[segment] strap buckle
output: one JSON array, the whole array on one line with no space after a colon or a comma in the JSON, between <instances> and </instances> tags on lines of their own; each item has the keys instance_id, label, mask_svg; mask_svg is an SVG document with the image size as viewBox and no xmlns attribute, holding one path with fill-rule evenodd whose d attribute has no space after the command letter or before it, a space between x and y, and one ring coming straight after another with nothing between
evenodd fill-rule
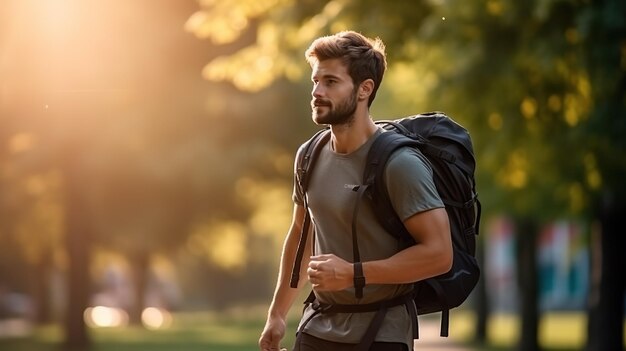
<instances>
[{"instance_id":1,"label":"strap buckle","mask_svg":"<svg viewBox=\"0 0 626 351\"><path fill-rule=\"evenodd\" d=\"M325 304L321 303L316 299L315 301L311 303L311 308L315 311L319 313L323 313L328 311L332 306L331 304Z\"/></svg>"}]
</instances>

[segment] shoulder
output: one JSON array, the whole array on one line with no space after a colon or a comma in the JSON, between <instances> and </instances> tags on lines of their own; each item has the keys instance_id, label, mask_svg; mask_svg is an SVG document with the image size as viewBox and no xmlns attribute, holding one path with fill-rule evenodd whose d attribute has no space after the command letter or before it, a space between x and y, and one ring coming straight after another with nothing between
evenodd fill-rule
<instances>
[{"instance_id":1,"label":"shoulder","mask_svg":"<svg viewBox=\"0 0 626 351\"><path fill-rule=\"evenodd\" d=\"M308 155L310 156L314 151L315 148L322 146L326 143L324 142L329 140L329 136L330 132L328 129L322 129L314 134L314 135L299 146L296 152L295 157L295 161L296 165L300 164L305 156Z\"/></svg>"},{"instance_id":2,"label":"shoulder","mask_svg":"<svg viewBox=\"0 0 626 351\"><path fill-rule=\"evenodd\" d=\"M313 135L299 146L297 151L297 155L304 154L307 150L311 150L315 148L317 144L323 144L329 140L330 132L331 131L327 128L320 130Z\"/></svg>"}]
</instances>

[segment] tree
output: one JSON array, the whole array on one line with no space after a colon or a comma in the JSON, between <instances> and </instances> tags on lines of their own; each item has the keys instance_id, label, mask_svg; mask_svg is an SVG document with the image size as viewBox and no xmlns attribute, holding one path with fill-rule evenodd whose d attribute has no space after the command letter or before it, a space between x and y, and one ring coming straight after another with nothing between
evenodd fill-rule
<instances>
[{"instance_id":1,"label":"tree","mask_svg":"<svg viewBox=\"0 0 626 351\"><path fill-rule=\"evenodd\" d=\"M626 68L624 64L624 38L626 38L626 5L622 1L593 1L580 14L580 26L584 41L585 65L591 81L591 94L594 106L590 117L584 125L585 142L589 150L587 172L591 187L594 211L600 223L600 238L594 241L599 242L601 257L594 257L592 269L600 274L599 285L592 284L589 302L589 316L587 350L600 350L619 349L623 347L623 323L624 297L626 293L626 279L618 267L626 267L626 261L623 252L625 246L621 221L626 209L626 187L623 180L626 175L626 166L623 161L626 157L626 143L622 135L626 130L626 122L620 116L626 115Z\"/></svg>"}]
</instances>

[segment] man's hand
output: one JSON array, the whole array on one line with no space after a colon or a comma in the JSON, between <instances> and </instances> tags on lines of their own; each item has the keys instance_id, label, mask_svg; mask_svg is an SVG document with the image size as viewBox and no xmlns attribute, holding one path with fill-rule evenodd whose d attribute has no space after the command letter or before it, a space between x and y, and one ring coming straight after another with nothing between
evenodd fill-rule
<instances>
[{"instance_id":1,"label":"man's hand","mask_svg":"<svg viewBox=\"0 0 626 351\"><path fill-rule=\"evenodd\" d=\"M311 256L307 272L309 280L314 290L319 291L338 291L346 289L353 286L354 269L352 263L346 261L332 254L324 254L326 255Z\"/></svg>"},{"instance_id":2,"label":"man's hand","mask_svg":"<svg viewBox=\"0 0 626 351\"><path fill-rule=\"evenodd\" d=\"M285 335L286 327L286 323L284 319L277 317L273 317L269 316L264 329L259 340L259 347L261 351L278 351L287 350L280 348L280 342Z\"/></svg>"}]
</instances>

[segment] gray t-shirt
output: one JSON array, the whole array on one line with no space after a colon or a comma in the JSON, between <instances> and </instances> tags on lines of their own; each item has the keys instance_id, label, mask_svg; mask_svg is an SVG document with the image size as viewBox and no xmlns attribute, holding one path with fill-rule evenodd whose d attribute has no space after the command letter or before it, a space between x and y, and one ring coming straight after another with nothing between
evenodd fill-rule
<instances>
[{"instance_id":1,"label":"gray t-shirt","mask_svg":"<svg viewBox=\"0 0 626 351\"><path fill-rule=\"evenodd\" d=\"M357 194L353 189L362 183L363 172L368 152L375 138L383 130L379 130L360 148L349 154L338 154L332 150L329 143L323 147L312 171L307 194L308 204L315 230L315 254L333 254L353 263L352 232L352 220ZM415 214L426 210L443 207L432 179L432 170L420 152L410 148L402 148L392 154L385 170L386 183L392 204L401 219L405 220ZM376 312L356 313L318 314L307 324L304 332L326 340L348 343L359 343ZM359 249L362 262L388 258L398 252L398 240L385 231L378 221L368 200L362 199L359 210L357 228ZM357 300L353 288L335 292L320 292L315 295L323 303L348 304L363 304L386 300L406 294L412 289L412 284L367 284L362 298ZM376 337L376 341L389 342L402 342L412 346L411 319L404 305L389 308L384 322ZM303 205L303 196L298 187L294 186L293 201ZM311 308L306 308L302 321L306 320L313 312Z\"/></svg>"}]
</instances>

